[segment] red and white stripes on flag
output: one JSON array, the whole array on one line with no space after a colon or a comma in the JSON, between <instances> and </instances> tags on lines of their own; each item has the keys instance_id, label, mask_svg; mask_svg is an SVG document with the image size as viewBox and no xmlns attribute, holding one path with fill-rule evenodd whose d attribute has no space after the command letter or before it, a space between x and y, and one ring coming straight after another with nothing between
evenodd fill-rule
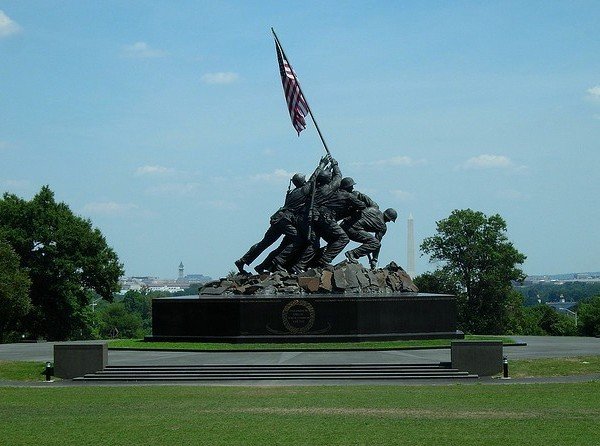
<instances>
[{"instance_id":1,"label":"red and white stripes on flag","mask_svg":"<svg viewBox=\"0 0 600 446\"><path fill-rule=\"evenodd\" d=\"M299 135L301 131L306 128L306 124L305 117L309 111L308 105L304 97L297 78L295 72L286 58L280 45L276 39L275 44L284 93L293 125Z\"/></svg>"}]
</instances>

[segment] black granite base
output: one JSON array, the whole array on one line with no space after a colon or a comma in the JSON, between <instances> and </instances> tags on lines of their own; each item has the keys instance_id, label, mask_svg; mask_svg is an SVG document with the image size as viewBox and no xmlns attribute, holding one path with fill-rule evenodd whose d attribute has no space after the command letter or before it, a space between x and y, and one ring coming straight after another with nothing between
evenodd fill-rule
<instances>
[{"instance_id":1,"label":"black granite base","mask_svg":"<svg viewBox=\"0 0 600 446\"><path fill-rule=\"evenodd\" d=\"M462 339L465 335L456 329L456 305L455 296L418 293L402 293L394 295L301 295L196 297L154 298L152 304L152 335L146 337L146 341L189 341L238 343L261 342L317 342L447 338Z\"/></svg>"}]
</instances>

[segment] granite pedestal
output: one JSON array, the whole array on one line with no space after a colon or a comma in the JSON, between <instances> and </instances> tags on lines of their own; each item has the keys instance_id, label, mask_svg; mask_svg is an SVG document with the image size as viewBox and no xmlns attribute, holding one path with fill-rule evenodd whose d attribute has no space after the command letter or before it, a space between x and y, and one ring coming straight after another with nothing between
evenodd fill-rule
<instances>
[{"instance_id":1,"label":"granite pedestal","mask_svg":"<svg viewBox=\"0 0 600 446\"><path fill-rule=\"evenodd\" d=\"M105 368L108 361L108 351L106 343L84 344L69 344L65 343L54 345L54 375L64 379L70 379L82 376L89 373L94 373Z\"/></svg>"},{"instance_id":2,"label":"granite pedestal","mask_svg":"<svg viewBox=\"0 0 600 446\"><path fill-rule=\"evenodd\" d=\"M452 367L460 370L464 370L480 376L492 376L502 372L503 362L503 341L453 341L451 344L451 361Z\"/></svg>"},{"instance_id":3,"label":"granite pedestal","mask_svg":"<svg viewBox=\"0 0 600 446\"><path fill-rule=\"evenodd\" d=\"M416 293L396 293L398 294L354 295L325 294L321 295L228 296L190 296L170 298L154 298L152 305L152 335L146 337L146 341L189 341L238 343L251 342L315 342L452 338L461 339L465 336L456 329L456 304L454 296L447 295Z\"/></svg>"}]
</instances>

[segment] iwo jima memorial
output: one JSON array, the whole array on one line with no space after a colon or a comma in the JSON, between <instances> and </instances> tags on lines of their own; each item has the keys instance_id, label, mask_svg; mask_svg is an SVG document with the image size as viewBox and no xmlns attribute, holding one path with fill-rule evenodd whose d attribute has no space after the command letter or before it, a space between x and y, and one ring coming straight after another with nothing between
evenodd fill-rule
<instances>
[{"instance_id":1,"label":"iwo jima memorial","mask_svg":"<svg viewBox=\"0 0 600 446\"><path fill-rule=\"evenodd\" d=\"M276 34L272 29L285 97L293 125L298 134L306 127L305 116L311 117L326 153L308 179L298 172L291 178L284 205L272 215L265 236L234 262L238 273L207 284L199 290L199 296L152 299L152 335L145 338L149 341L261 342L302 342L383 340L425 338L463 338L462 332L456 330L456 305L455 296L419 293L408 274L393 261L382 268L377 267L379 251L389 223L395 222L398 213L392 207L382 211L373 199L354 189L355 181L342 175L340 167L330 152ZM281 242L254 268L256 275L244 270L281 238ZM357 247L344 252L345 260L335 265L331 263L352 242L359 243ZM359 259L367 260L369 268L363 266Z\"/></svg>"}]
</instances>

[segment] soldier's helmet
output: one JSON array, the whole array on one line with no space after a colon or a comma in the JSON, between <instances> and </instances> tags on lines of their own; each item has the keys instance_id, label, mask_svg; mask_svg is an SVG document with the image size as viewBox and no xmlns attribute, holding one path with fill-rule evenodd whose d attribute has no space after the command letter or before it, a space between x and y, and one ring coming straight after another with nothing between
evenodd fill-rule
<instances>
[{"instance_id":1,"label":"soldier's helmet","mask_svg":"<svg viewBox=\"0 0 600 446\"><path fill-rule=\"evenodd\" d=\"M299 187L303 186L306 182L305 175L300 173L295 173L297 174L294 174L291 180L293 184L297 187Z\"/></svg>"},{"instance_id":2,"label":"soldier's helmet","mask_svg":"<svg viewBox=\"0 0 600 446\"><path fill-rule=\"evenodd\" d=\"M321 171L317 176L316 181L318 186L319 185L327 184L332 181L331 180L331 173L328 171Z\"/></svg>"},{"instance_id":3,"label":"soldier's helmet","mask_svg":"<svg viewBox=\"0 0 600 446\"><path fill-rule=\"evenodd\" d=\"M341 180L340 188L342 189L349 190L356 184L352 177L346 177Z\"/></svg>"},{"instance_id":4,"label":"soldier's helmet","mask_svg":"<svg viewBox=\"0 0 600 446\"><path fill-rule=\"evenodd\" d=\"M387 208L383 213L386 218L387 216L387 220L390 221L395 222L397 218L397 211L391 208Z\"/></svg>"}]
</instances>

